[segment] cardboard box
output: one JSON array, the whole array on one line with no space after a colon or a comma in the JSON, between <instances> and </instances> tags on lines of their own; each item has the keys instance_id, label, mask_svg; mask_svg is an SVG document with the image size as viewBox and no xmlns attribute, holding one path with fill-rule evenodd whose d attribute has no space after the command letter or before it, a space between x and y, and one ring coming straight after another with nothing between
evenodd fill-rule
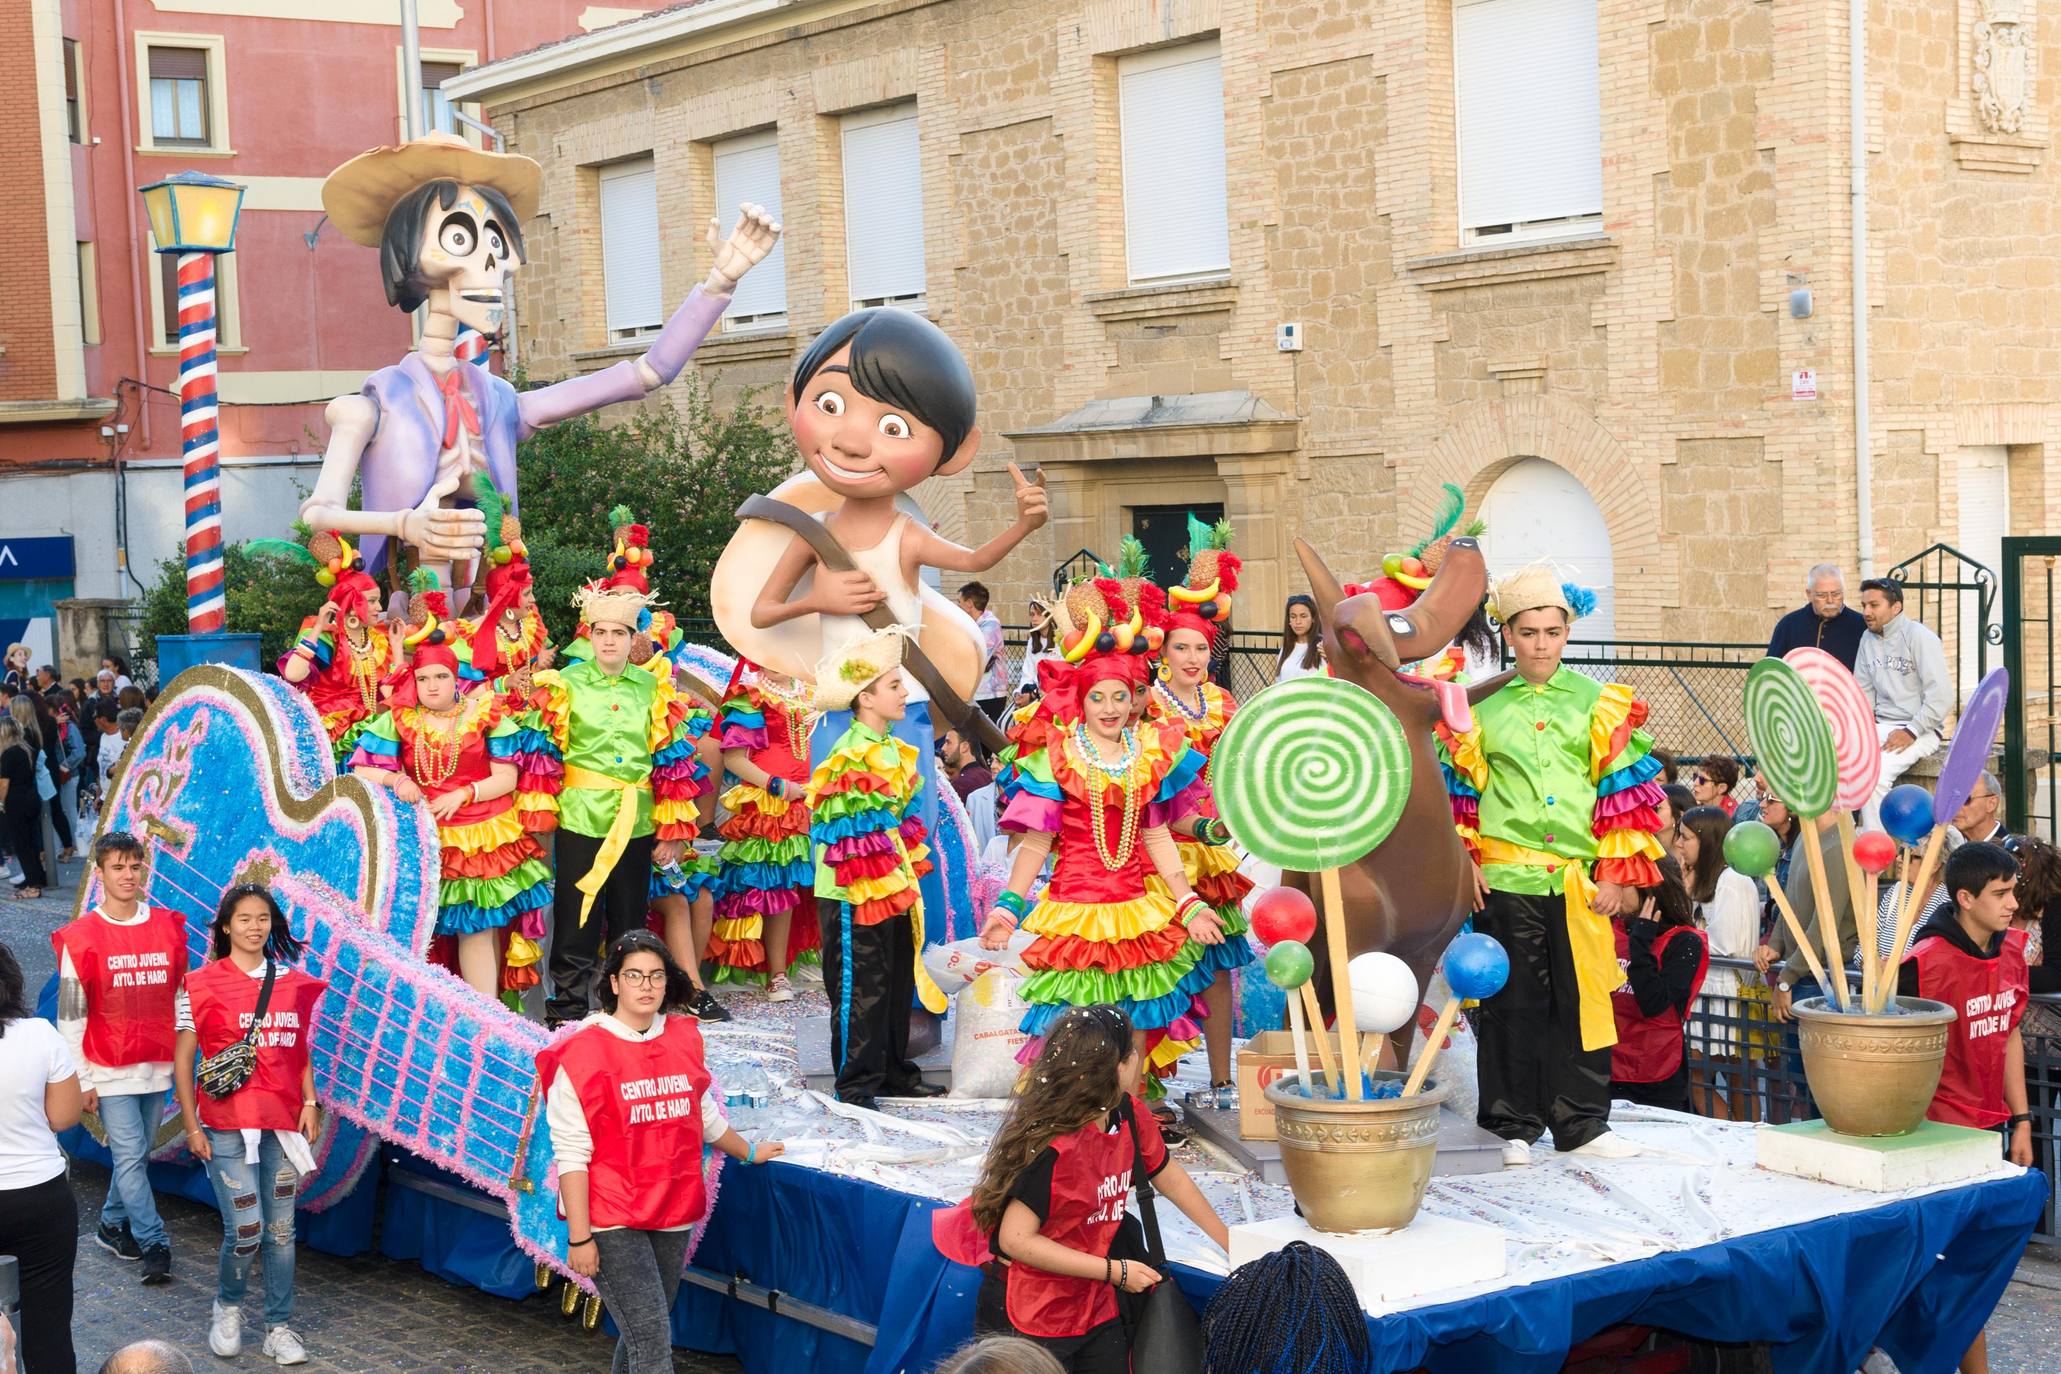
<instances>
[{"instance_id":1,"label":"cardboard box","mask_svg":"<svg viewBox=\"0 0 2061 1374\"><path fill-rule=\"evenodd\" d=\"M1239 1137L1246 1140L1272 1140L1276 1138L1273 1105L1265 1099L1263 1088L1277 1079L1295 1073L1296 1066L1293 1033L1284 1029L1260 1032L1237 1049L1235 1060L1235 1071L1239 1100Z\"/></svg>"}]
</instances>

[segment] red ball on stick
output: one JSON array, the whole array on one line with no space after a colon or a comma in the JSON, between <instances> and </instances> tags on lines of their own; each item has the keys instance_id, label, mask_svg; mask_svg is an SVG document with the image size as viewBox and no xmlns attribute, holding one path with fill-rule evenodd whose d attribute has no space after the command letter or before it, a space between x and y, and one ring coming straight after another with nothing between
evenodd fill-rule
<instances>
[{"instance_id":1,"label":"red ball on stick","mask_svg":"<svg viewBox=\"0 0 2061 1374\"><path fill-rule=\"evenodd\" d=\"M1270 946L1286 941L1307 943L1314 935L1317 923L1316 909L1309 896L1297 889L1276 886L1260 893L1254 900L1250 915L1250 929L1263 945Z\"/></svg>"},{"instance_id":2,"label":"red ball on stick","mask_svg":"<svg viewBox=\"0 0 2061 1374\"><path fill-rule=\"evenodd\" d=\"M1895 861L1895 841L1886 832L1870 830L1862 832L1855 836L1853 843L1853 852L1855 860L1864 871L1871 874L1882 873Z\"/></svg>"}]
</instances>

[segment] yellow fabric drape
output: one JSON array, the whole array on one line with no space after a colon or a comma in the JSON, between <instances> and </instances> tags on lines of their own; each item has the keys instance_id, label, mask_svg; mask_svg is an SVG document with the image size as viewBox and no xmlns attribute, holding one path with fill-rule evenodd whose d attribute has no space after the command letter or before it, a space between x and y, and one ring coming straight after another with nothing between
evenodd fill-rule
<instances>
[{"instance_id":1,"label":"yellow fabric drape","mask_svg":"<svg viewBox=\"0 0 2061 1374\"><path fill-rule=\"evenodd\" d=\"M638 813L637 793L650 791L649 778L635 782L621 780L575 765L565 767L564 788L616 792L618 796L617 810L588 873L577 881L576 886L583 894L580 910L580 923L584 925L593 903L625 849L635 827Z\"/></svg>"},{"instance_id":2,"label":"yellow fabric drape","mask_svg":"<svg viewBox=\"0 0 2061 1374\"><path fill-rule=\"evenodd\" d=\"M925 925L924 906L919 889L912 878L910 887L918 893L908 913L911 923L914 952L914 983L919 1003L932 1014L943 1015L949 1007L948 999L932 978L923 962ZM898 830L888 830L905 869L911 865L909 850Z\"/></svg>"},{"instance_id":3,"label":"yellow fabric drape","mask_svg":"<svg viewBox=\"0 0 2061 1374\"><path fill-rule=\"evenodd\" d=\"M1565 909L1569 941L1575 964L1582 1042L1584 1051L1608 1048L1618 1043L1611 994L1626 981L1617 959L1609 918L1591 907L1596 888L1582 864L1484 835L1481 840L1483 867L1499 864L1561 869L1564 873Z\"/></svg>"}]
</instances>

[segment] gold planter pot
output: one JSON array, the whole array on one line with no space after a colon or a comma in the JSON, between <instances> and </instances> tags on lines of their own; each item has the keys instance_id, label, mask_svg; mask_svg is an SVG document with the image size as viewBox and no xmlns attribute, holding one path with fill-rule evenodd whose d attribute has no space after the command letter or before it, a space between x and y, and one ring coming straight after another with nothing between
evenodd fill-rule
<instances>
[{"instance_id":1,"label":"gold planter pot","mask_svg":"<svg viewBox=\"0 0 2061 1374\"><path fill-rule=\"evenodd\" d=\"M1865 1015L1841 1013L1823 997L1805 999L1794 1005L1805 1076L1821 1115L1833 1131L1858 1138L1908 1134L1920 1124L1937 1088L1955 1011L1945 1003L1917 998L1897 998L1902 1014Z\"/></svg>"},{"instance_id":2,"label":"gold planter pot","mask_svg":"<svg viewBox=\"0 0 2061 1374\"><path fill-rule=\"evenodd\" d=\"M1416 1215L1433 1171L1439 1134L1439 1111L1447 1089L1434 1078L1414 1097L1354 1101L1303 1097L1296 1075L1286 1075L1265 1088L1265 1097L1275 1107L1277 1136L1289 1185L1306 1221L1317 1230L1338 1233L1406 1227ZM1378 1080L1403 1080L1401 1072L1381 1071ZM1325 1076L1312 1073L1320 1094L1325 1091Z\"/></svg>"}]
</instances>

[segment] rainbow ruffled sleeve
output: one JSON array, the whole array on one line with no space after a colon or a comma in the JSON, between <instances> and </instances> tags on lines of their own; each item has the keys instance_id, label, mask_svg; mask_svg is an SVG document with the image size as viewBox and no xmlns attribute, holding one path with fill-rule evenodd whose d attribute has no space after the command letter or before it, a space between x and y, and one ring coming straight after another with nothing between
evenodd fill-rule
<instances>
[{"instance_id":1,"label":"rainbow ruffled sleeve","mask_svg":"<svg viewBox=\"0 0 2061 1374\"><path fill-rule=\"evenodd\" d=\"M1050 757L1044 749L1038 749L1011 761L1010 774L1014 780L999 825L1004 830L1016 833L1035 832L1057 834L1061 827L1064 795L1053 774Z\"/></svg>"},{"instance_id":2,"label":"rainbow ruffled sleeve","mask_svg":"<svg viewBox=\"0 0 2061 1374\"><path fill-rule=\"evenodd\" d=\"M1158 739L1160 757L1152 761L1159 780L1147 809L1147 826L1168 826L1182 819L1203 813L1208 791L1203 776L1209 757L1190 743L1185 729L1177 723L1171 723Z\"/></svg>"},{"instance_id":3,"label":"rainbow ruffled sleeve","mask_svg":"<svg viewBox=\"0 0 2061 1374\"><path fill-rule=\"evenodd\" d=\"M1478 724L1464 733L1452 731L1441 722L1435 728L1437 752L1455 826L1471 857L1478 863L1480 859L1479 813L1481 794L1487 783L1487 763L1481 747L1481 732Z\"/></svg>"},{"instance_id":4,"label":"rainbow ruffled sleeve","mask_svg":"<svg viewBox=\"0 0 2061 1374\"><path fill-rule=\"evenodd\" d=\"M917 880L928 867L920 820L906 814L921 782L914 749L896 740L879 738L855 725L813 772L806 791L812 814L810 833L836 886L843 891L858 925L874 925L910 910L918 901ZM912 823L917 837L912 849L907 837Z\"/></svg>"},{"instance_id":5,"label":"rainbow ruffled sleeve","mask_svg":"<svg viewBox=\"0 0 2061 1374\"><path fill-rule=\"evenodd\" d=\"M1591 775L1598 788L1592 831L1599 843L1594 880L1636 887L1652 887L1661 881L1657 863L1664 853L1656 837L1661 824L1657 808L1664 796L1659 783L1660 761L1652 757L1652 739L1641 728L1649 711L1626 684L1606 685L1590 714Z\"/></svg>"},{"instance_id":6,"label":"rainbow ruffled sleeve","mask_svg":"<svg viewBox=\"0 0 2061 1374\"><path fill-rule=\"evenodd\" d=\"M767 748L770 742L763 704L749 690L741 690L722 701L719 714L720 746L723 750L741 749L753 752Z\"/></svg>"},{"instance_id":7,"label":"rainbow ruffled sleeve","mask_svg":"<svg viewBox=\"0 0 2061 1374\"><path fill-rule=\"evenodd\" d=\"M384 712L366 721L355 739L353 751L343 765L348 770L367 768L402 773L401 746L397 725L391 712Z\"/></svg>"},{"instance_id":8,"label":"rainbow ruffled sleeve","mask_svg":"<svg viewBox=\"0 0 2061 1374\"><path fill-rule=\"evenodd\" d=\"M276 662L274 669L283 675L286 666L301 641L312 639L313 646L312 657L316 670L327 671L334 660L334 638L329 632L319 632L315 629L316 621L312 616L303 620L294 642Z\"/></svg>"},{"instance_id":9,"label":"rainbow ruffled sleeve","mask_svg":"<svg viewBox=\"0 0 2061 1374\"><path fill-rule=\"evenodd\" d=\"M570 696L556 670L546 670L535 674L531 707L513 718L520 729L513 756L519 770L515 804L525 830L537 834L555 830L559 822L558 798L563 789L563 755L569 736Z\"/></svg>"},{"instance_id":10,"label":"rainbow ruffled sleeve","mask_svg":"<svg viewBox=\"0 0 2061 1374\"><path fill-rule=\"evenodd\" d=\"M699 830L697 799L712 786L707 766L699 759L696 745L714 729L714 720L708 710L698 702L677 692L668 682L661 680L652 700L649 739L653 760L651 779L654 797L653 815L654 831L660 840L692 840Z\"/></svg>"}]
</instances>

